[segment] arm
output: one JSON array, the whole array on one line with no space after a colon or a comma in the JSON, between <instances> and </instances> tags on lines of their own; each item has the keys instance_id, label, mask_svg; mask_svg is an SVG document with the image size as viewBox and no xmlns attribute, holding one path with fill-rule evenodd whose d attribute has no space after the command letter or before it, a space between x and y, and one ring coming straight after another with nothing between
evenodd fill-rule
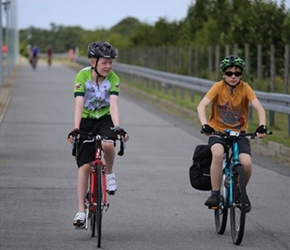
<instances>
[{"instance_id":1,"label":"arm","mask_svg":"<svg viewBox=\"0 0 290 250\"><path fill-rule=\"evenodd\" d=\"M259 100L256 98L251 102L254 108L256 109L258 117L259 122L259 126L265 126L266 129L266 116L265 111ZM265 134L263 133L257 133L257 137L260 138L264 138L265 136Z\"/></svg>"},{"instance_id":2,"label":"arm","mask_svg":"<svg viewBox=\"0 0 290 250\"><path fill-rule=\"evenodd\" d=\"M75 99L75 103L74 120L74 128L72 129L79 129L81 119L83 110L83 105L84 97L82 96L77 96Z\"/></svg>"},{"instance_id":3,"label":"arm","mask_svg":"<svg viewBox=\"0 0 290 250\"><path fill-rule=\"evenodd\" d=\"M75 99L75 103L74 120L74 125L73 129L69 134L67 139L69 143L73 143L74 142L73 133L75 130L79 130L82 115L83 107L83 99L85 99L81 96L77 96Z\"/></svg>"},{"instance_id":4,"label":"arm","mask_svg":"<svg viewBox=\"0 0 290 250\"><path fill-rule=\"evenodd\" d=\"M207 124L208 123L206 115L206 107L210 104L210 100L206 97L204 97L200 102L197 108L198 115L201 125Z\"/></svg>"},{"instance_id":5,"label":"arm","mask_svg":"<svg viewBox=\"0 0 290 250\"><path fill-rule=\"evenodd\" d=\"M114 126L116 127L120 126L119 113L119 107L118 103L119 97L116 95L110 95L110 112ZM129 139L129 136L127 132L125 132L125 136L124 139L126 143ZM120 135L118 135L119 140L120 139Z\"/></svg>"},{"instance_id":6,"label":"arm","mask_svg":"<svg viewBox=\"0 0 290 250\"><path fill-rule=\"evenodd\" d=\"M256 110L257 112L259 123L259 125L266 125L266 116L265 111L259 100L256 97L251 103Z\"/></svg>"},{"instance_id":7,"label":"arm","mask_svg":"<svg viewBox=\"0 0 290 250\"><path fill-rule=\"evenodd\" d=\"M119 110L118 101L119 97L116 95L110 95L110 112L114 126L118 126L120 125L119 114Z\"/></svg>"}]
</instances>

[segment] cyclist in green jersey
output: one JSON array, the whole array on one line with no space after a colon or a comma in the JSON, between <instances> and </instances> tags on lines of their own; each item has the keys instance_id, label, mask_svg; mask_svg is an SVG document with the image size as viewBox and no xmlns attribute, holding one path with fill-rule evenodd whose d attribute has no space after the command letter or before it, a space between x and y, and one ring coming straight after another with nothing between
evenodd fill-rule
<instances>
[{"instance_id":1,"label":"cyclist in green jersey","mask_svg":"<svg viewBox=\"0 0 290 250\"><path fill-rule=\"evenodd\" d=\"M117 52L115 48L107 42L93 42L88 47L88 57L90 60L90 66L82 69L76 74L74 85L75 106L74 119L74 129L68 134L68 142L73 143L75 137L79 131L86 132L97 133L101 135L103 139L102 146L104 153L104 158L106 165L107 193L114 194L117 189L116 177L113 171L113 167L115 156L115 149L114 147L116 139L120 138L120 135L124 135L125 142L129 140L129 136L120 126L118 101L119 87L119 77L112 70L113 59L117 58ZM95 153L95 147L94 143L83 143L81 141L77 142L76 159L78 170L77 184L78 202L78 211L73 222L74 226L82 227L85 223L85 199L88 186L88 179L90 171L90 163L93 161Z\"/></svg>"}]
</instances>

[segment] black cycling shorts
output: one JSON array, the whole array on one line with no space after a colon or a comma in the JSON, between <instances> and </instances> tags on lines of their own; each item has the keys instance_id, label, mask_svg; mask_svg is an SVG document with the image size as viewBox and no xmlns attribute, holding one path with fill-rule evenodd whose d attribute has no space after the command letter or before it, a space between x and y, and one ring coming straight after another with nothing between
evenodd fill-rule
<instances>
[{"instance_id":1,"label":"black cycling shorts","mask_svg":"<svg viewBox=\"0 0 290 250\"><path fill-rule=\"evenodd\" d=\"M117 138L116 134L111 128L115 127L114 126L110 115L105 115L107 116L102 117L99 119L82 119L80 125L80 130L86 132L90 132L94 134L100 134L104 141L105 140L110 140L114 142L115 142ZM95 142L82 144L82 140L79 140L77 147L78 148L77 153L76 159L77 163L77 166L80 167L85 164L93 161L95 156Z\"/></svg>"},{"instance_id":2,"label":"black cycling shorts","mask_svg":"<svg viewBox=\"0 0 290 250\"><path fill-rule=\"evenodd\" d=\"M251 150L250 143L248 139L244 137L245 138L238 138L237 143L238 141L239 153L245 153L251 155ZM215 136L209 136L208 143L211 148L215 143L219 143L223 145L226 150L227 144L226 140L225 138L221 138L217 136L213 135Z\"/></svg>"}]
</instances>

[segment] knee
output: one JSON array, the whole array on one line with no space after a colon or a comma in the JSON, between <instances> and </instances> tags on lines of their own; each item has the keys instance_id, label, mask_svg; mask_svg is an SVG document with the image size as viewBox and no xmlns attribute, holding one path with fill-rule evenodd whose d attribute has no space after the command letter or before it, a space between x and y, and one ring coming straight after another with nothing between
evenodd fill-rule
<instances>
[{"instance_id":1,"label":"knee","mask_svg":"<svg viewBox=\"0 0 290 250\"><path fill-rule=\"evenodd\" d=\"M248 176L250 176L252 172L252 164L250 160L248 161L241 162L242 165L244 169L245 174Z\"/></svg>"},{"instance_id":2,"label":"knee","mask_svg":"<svg viewBox=\"0 0 290 250\"><path fill-rule=\"evenodd\" d=\"M79 174L81 174L85 175L89 173L90 171L91 165L86 163L87 164L85 164L80 167L79 168Z\"/></svg>"},{"instance_id":3,"label":"knee","mask_svg":"<svg viewBox=\"0 0 290 250\"><path fill-rule=\"evenodd\" d=\"M219 152L216 151L212 152L212 161L215 162L222 162L223 158L223 152Z\"/></svg>"},{"instance_id":4,"label":"knee","mask_svg":"<svg viewBox=\"0 0 290 250\"><path fill-rule=\"evenodd\" d=\"M103 148L104 152L114 150L114 146L113 142L107 141L109 142L104 142L102 145L102 150Z\"/></svg>"},{"instance_id":5,"label":"knee","mask_svg":"<svg viewBox=\"0 0 290 250\"><path fill-rule=\"evenodd\" d=\"M251 169L252 167L252 162L250 157L242 157L240 158L240 162L244 167L246 169Z\"/></svg>"}]
</instances>

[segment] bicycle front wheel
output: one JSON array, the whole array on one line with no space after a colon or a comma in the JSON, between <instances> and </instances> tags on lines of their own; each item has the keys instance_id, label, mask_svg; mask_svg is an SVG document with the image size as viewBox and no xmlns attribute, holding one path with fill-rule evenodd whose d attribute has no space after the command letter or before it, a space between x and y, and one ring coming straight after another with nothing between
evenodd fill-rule
<instances>
[{"instance_id":1,"label":"bicycle front wheel","mask_svg":"<svg viewBox=\"0 0 290 250\"><path fill-rule=\"evenodd\" d=\"M96 213L97 231L98 234L97 245L99 249L101 246L102 225L102 221L103 203L103 196L102 173L102 166L99 164L98 163L97 170L98 175L97 178L97 197L96 202L97 200L96 209Z\"/></svg>"},{"instance_id":2,"label":"bicycle front wheel","mask_svg":"<svg viewBox=\"0 0 290 250\"><path fill-rule=\"evenodd\" d=\"M96 215L95 213L90 211L89 214L90 223L90 227L91 237L94 237L95 235L95 231L96 219Z\"/></svg>"},{"instance_id":3,"label":"bicycle front wheel","mask_svg":"<svg viewBox=\"0 0 290 250\"><path fill-rule=\"evenodd\" d=\"M230 209L230 214L231 234L233 242L235 245L239 245L241 242L243 238L245 225L246 214L245 210L246 196L246 187L245 176L243 166L239 164L239 165L235 166L233 173L233 204Z\"/></svg>"},{"instance_id":4,"label":"bicycle front wheel","mask_svg":"<svg viewBox=\"0 0 290 250\"><path fill-rule=\"evenodd\" d=\"M96 195L91 193L89 190L86 196L86 213L88 213L87 220L88 218L88 223L90 227L90 233L92 238L93 236L94 238L95 234L96 218L95 211L93 204L91 202L92 195L94 195L95 196L93 200L97 199L96 198Z\"/></svg>"}]
</instances>

